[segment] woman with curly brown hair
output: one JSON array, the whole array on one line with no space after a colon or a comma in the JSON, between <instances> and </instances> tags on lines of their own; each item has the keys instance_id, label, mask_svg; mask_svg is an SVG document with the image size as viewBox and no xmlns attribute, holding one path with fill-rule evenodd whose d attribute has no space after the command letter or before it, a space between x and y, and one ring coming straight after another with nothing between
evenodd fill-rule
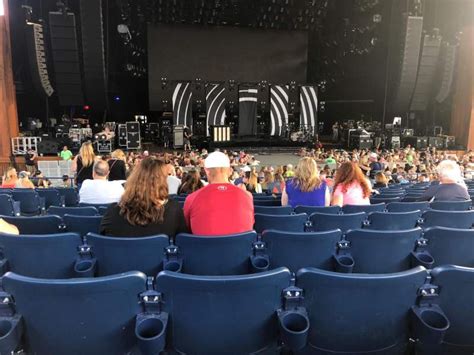
<instances>
[{"instance_id":1,"label":"woman with curly brown hair","mask_svg":"<svg viewBox=\"0 0 474 355\"><path fill-rule=\"evenodd\" d=\"M361 169L356 163L350 162L344 162L337 170L335 176L334 191L331 205L337 205L341 206L348 205L370 205L370 197L372 190L370 186L370 183L367 178L363 173Z\"/></svg>"},{"instance_id":2,"label":"woman with curly brown hair","mask_svg":"<svg viewBox=\"0 0 474 355\"><path fill-rule=\"evenodd\" d=\"M177 233L188 232L183 212L177 201L168 200L167 171L166 163L150 157L143 160L134 169L126 184L125 191L119 203L111 205L103 217L100 228L100 234L117 237L135 237L165 234L173 239Z\"/></svg>"},{"instance_id":3,"label":"woman with curly brown hair","mask_svg":"<svg viewBox=\"0 0 474 355\"><path fill-rule=\"evenodd\" d=\"M198 190L204 186L203 182L201 180L200 172L194 169L188 172L185 177L183 182L179 188L178 190L178 194L189 194L194 192Z\"/></svg>"}]
</instances>

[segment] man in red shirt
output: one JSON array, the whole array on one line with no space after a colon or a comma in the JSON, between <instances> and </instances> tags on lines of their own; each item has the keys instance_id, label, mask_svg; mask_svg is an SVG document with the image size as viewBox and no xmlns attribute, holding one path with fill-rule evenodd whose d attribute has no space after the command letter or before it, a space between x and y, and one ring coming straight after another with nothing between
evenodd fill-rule
<instances>
[{"instance_id":1,"label":"man in red shirt","mask_svg":"<svg viewBox=\"0 0 474 355\"><path fill-rule=\"evenodd\" d=\"M253 230L254 220L254 214L253 199L250 193L241 188L229 183L229 177L232 171L228 156L221 152L213 152L207 157L204 165L209 184L205 187L193 193L186 198L184 209L184 213L186 221L193 234L211 236L222 235L246 232Z\"/></svg>"}]
</instances>

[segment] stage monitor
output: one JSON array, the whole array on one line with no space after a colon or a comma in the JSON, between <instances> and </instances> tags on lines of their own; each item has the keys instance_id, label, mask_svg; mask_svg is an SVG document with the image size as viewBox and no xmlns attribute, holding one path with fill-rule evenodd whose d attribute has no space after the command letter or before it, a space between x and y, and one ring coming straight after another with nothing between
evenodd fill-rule
<instances>
[{"instance_id":1,"label":"stage monitor","mask_svg":"<svg viewBox=\"0 0 474 355\"><path fill-rule=\"evenodd\" d=\"M306 83L307 69L308 33L304 31L271 30L237 27L229 27L207 26L151 24L148 27L148 65L149 95L150 109L159 110L163 105L162 100L169 100L168 95L162 86L162 78L166 78L168 86L180 81L192 81L198 78L208 82L218 82L234 80L238 83L255 83L263 80L276 84L283 84L294 81L300 84Z\"/></svg>"}]
</instances>

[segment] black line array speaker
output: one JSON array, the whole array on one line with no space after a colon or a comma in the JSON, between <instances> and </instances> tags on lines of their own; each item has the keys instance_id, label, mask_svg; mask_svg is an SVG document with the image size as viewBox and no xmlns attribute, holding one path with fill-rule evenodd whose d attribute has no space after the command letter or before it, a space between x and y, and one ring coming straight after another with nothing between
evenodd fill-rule
<instances>
[{"instance_id":1,"label":"black line array speaker","mask_svg":"<svg viewBox=\"0 0 474 355\"><path fill-rule=\"evenodd\" d=\"M440 87L436 96L436 102L440 103L444 102L449 96L451 92L453 87L454 77L458 47L457 45L446 44L442 50L442 66L441 83Z\"/></svg>"},{"instance_id":2,"label":"black line array speaker","mask_svg":"<svg viewBox=\"0 0 474 355\"><path fill-rule=\"evenodd\" d=\"M431 97L433 93L433 83L438 66L441 44L441 36L425 35L424 37L422 54L420 60L416 84L410 107L410 111L425 111L427 108Z\"/></svg>"},{"instance_id":3,"label":"black line array speaker","mask_svg":"<svg viewBox=\"0 0 474 355\"><path fill-rule=\"evenodd\" d=\"M38 143L38 153L44 155L55 155L57 154L59 150L58 141L49 139L43 139L42 141Z\"/></svg>"},{"instance_id":4,"label":"black line array speaker","mask_svg":"<svg viewBox=\"0 0 474 355\"><path fill-rule=\"evenodd\" d=\"M80 0L81 24L84 75L85 96L88 104L96 110L105 110L107 106L107 87L104 48L104 39L102 9L102 0Z\"/></svg>"},{"instance_id":5,"label":"black line array speaker","mask_svg":"<svg viewBox=\"0 0 474 355\"><path fill-rule=\"evenodd\" d=\"M126 122L127 138L127 149L140 149L141 147L140 127L140 123L138 122Z\"/></svg>"},{"instance_id":6,"label":"black line array speaker","mask_svg":"<svg viewBox=\"0 0 474 355\"><path fill-rule=\"evenodd\" d=\"M423 17L413 16L405 16L404 29L402 36L402 45L399 75L396 81L394 104L393 108L395 112L403 113L408 111L416 83L420 53L421 41L423 25Z\"/></svg>"},{"instance_id":7,"label":"black line array speaker","mask_svg":"<svg viewBox=\"0 0 474 355\"><path fill-rule=\"evenodd\" d=\"M54 91L50 82L46 58L44 41L43 26L37 23L27 22L25 27L26 43L31 77L32 83L37 93L48 96L48 97L52 95Z\"/></svg>"},{"instance_id":8,"label":"black line array speaker","mask_svg":"<svg viewBox=\"0 0 474 355\"><path fill-rule=\"evenodd\" d=\"M54 66L55 78L55 85L59 100L60 105L65 106L80 106L84 105L84 99L79 61L75 16L73 13L53 12L49 12L49 20L52 54Z\"/></svg>"}]
</instances>

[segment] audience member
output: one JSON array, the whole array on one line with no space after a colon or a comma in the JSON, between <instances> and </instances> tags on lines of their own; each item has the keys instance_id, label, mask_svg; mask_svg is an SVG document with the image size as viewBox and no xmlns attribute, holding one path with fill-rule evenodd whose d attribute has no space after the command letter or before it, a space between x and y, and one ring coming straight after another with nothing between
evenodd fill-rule
<instances>
[{"instance_id":1,"label":"audience member","mask_svg":"<svg viewBox=\"0 0 474 355\"><path fill-rule=\"evenodd\" d=\"M79 197L80 203L95 204L110 204L119 201L124 192L123 185L126 181L108 181L107 179L109 172L109 165L104 160L99 160L94 163L93 168L93 180L88 179L83 182L80 190L79 191Z\"/></svg>"},{"instance_id":2,"label":"audience member","mask_svg":"<svg viewBox=\"0 0 474 355\"><path fill-rule=\"evenodd\" d=\"M109 169L109 173L108 180L111 181L122 180L126 180L127 174L127 170L125 160L126 162L126 157L124 153L121 149L117 149L112 152L110 161L108 160Z\"/></svg>"},{"instance_id":3,"label":"audience member","mask_svg":"<svg viewBox=\"0 0 474 355\"><path fill-rule=\"evenodd\" d=\"M25 159L25 163L26 171L31 174L34 174L36 169L36 165L37 154L35 150L31 149L29 150L28 150L24 157Z\"/></svg>"},{"instance_id":4,"label":"audience member","mask_svg":"<svg viewBox=\"0 0 474 355\"><path fill-rule=\"evenodd\" d=\"M164 234L172 238L181 233L188 232L183 213L177 201L168 199L168 192L167 179L169 167L159 160L150 157L144 159L133 171L127 182L124 194L118 204L112 204L103 217L100 228L100 234L117 237L137 237Z\"/></svg>"},{"instance_id":5,"label":"audience member","mask_svg":"<svg viewBox=\"0 0 474 355\"><path fill-rule=\"evenodd\" d=\"M322 181L319 175L319 170L316 162L312 158L306 157L300 160L296 168L295 174L293 179L287 181L286 186L282 194L282 206L290 205L293 208L299 205L306 206L328 206L330 202L330 195L325 181Z\"/></svg>"},{"instance_id":6,"label":"audience member","mask_svg":"<svg viewBox=\"0 0 474 355\"><path fill-rule=\"evenodd\" d=\"M15 188L26 189L34 189L35 187L33 183L29 178L29 173L25 171L21 171L18 175L18 180L15 185Z\"/></svg>"},{"instance_id":7,"label":"audience member","mask_svg":"<svg viewBox=\"0 0 474 355\"><path fill-rule=\"evenodd\" d=\"M76 173L76 183L79 189L85 179L92 179L93 167L95 159L95 155L92 143L90 142L86 142L82 144L79 153L74 159L72 165L72 171Z\"/></svg>"},{"instance_id":8,"label":"audience member","mask_svg":"<svg viewBox=\"0 0 474 355\"><path fill-rule=\"evenodd\" d=\"M335 176L334 191L332 201L332 205L337 205L341 206L348 205L370 205L370 200L371 188L368 180L364 175L360 167L356 163L350 162L344 162L337 170Z\"/></svg>"},{"instance_id":9,"label":"audience member","mask_svg":"<svg viewBox=\"0 0 474 355\"><path fill-rule=\"evenodd\" d=\"M17 227L14 225L8 223L4 220L1 217L0 219L0 234L6 234L19 235L19 231Z\"/></svg>"},{"instance_id":10,"label":"audience member","mask_svg":"<svg viewBox=\"0 0 474 355\"><path fill-rule=\"evenodd\" d=\"M16 169L13 167L8 167L3 177L2 185L0 187L3 188L8 188L12 189L15 188L18 178Z\"/></svg>"},{"instance_id":11,"label":"audience member","mask_svg":"<svg viewBox=\"0 0 474 355\"><path fill-rule=\"evenodd\" d=\"M376 173L374 177L375 178L375 182L373 186L374 189L376 189L388 187L389 180L388 179L384 173L379 171L379 172Z\"/></svg>"},{"instance_id":12,"label":"audience member","mask_svg":"<svg viewBox=\"0 0 474 355\"><path fill-rule=\"evenodd\" d=\"M258 181L258 176L255 171L250 171L252 172L247 173L246 177L244 180L244 185L247 191L258 194L262 193L262 187L260 183Z\"/></svg>"},{"instance_id":13,"label":"audience member","mask_svg":"<svg viewBox=\"0 0 474 355\"><path fill-rule=\"evenodd\" d=\"M251 194L236 186L229 183L229 177L232 173L229 157L221 152L215 152L210 154L205 160L204 166L209 184L188 196L185 202L184 209L184 213L187 223L193 234L213 236L218 235L240 233L252 230L254 222L254 211L252 198Z\"/></svg>"},{"instance_id":14,"label":"audience member","mask_svg":"<svg viewBox=\"0 0 474 355\"><path fill-rule=\"evenodd\" d=\"M64 146L60 154L61 159L67 161L72 159L73 155L71 151L69 150L67 146Z\"/></svg>"},{"instance_id":15,"label":"audience member","mask_svg":"<svg viewBox=\"0 0 474 355\"><path fill-rule=\"evenodd\" d=\"M178 190L179 195L180 194L190 194L198 190L204 186L199 173L197 170L193 169L194 170L191 170L186 174L182 183Z\"/></svg>"},{"instance_id":16,"label":"audience member","mask_svg":"<svg viewBox=\"0 0 474 355\"><path fill-rule=\"evenodd\" d=\"M176 177L175 167L173 165L169 164L167 166L168 175L167 178L168 192L170 195L174 195L178 194L178 190L181 184L181 180L180 179Z\"/></svg>"},{"instance_id":17,"label":"audience member","mask_svg":"<svg viewBox=\"0 0 474 355\"><path fill-rule=\"evenodd\" d=\"M469 200L470 197L462 177L460 167L455 161L449 160L444 160L438 165L437 169L439 181L439 184L430 186L420 198L420 201L458 201Z\"/></svg>"}]
</instances>

